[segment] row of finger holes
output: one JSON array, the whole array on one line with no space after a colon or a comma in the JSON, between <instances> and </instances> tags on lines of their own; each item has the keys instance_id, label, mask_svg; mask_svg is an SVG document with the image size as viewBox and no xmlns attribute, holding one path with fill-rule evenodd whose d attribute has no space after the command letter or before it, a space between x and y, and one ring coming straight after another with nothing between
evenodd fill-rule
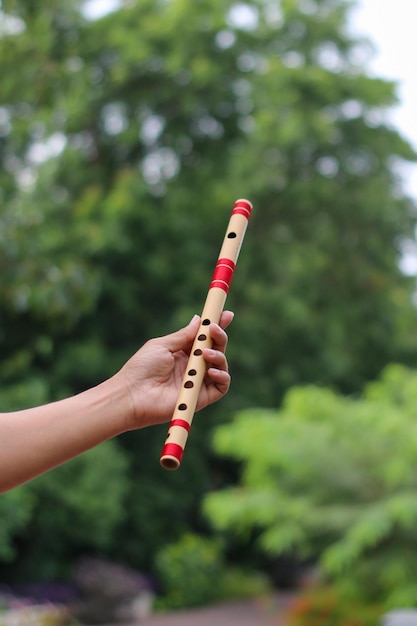
<instances>
[{"instance_id":1,"label":"row of finger holes","mask_svg":"<svg viewBox=\"0 0 417 626\"><path fill-rule=\"evenodd\" d=\"M185 388L193 388L194 384L192 380L187 380L184 385ZM178 407L179 410L183 411L187 409L187 403L181 403ZM191 368L188 372L188 376L194 376L197 374L197 370ZM208 338L206 334L200 334L197 339L200 341L204 341ZM202 325L207 326L210 324L210 319L207 318L202 321ZM202 355L202 349L196 349L193 354L196 356Z\"/></svg>"}]
</instances>

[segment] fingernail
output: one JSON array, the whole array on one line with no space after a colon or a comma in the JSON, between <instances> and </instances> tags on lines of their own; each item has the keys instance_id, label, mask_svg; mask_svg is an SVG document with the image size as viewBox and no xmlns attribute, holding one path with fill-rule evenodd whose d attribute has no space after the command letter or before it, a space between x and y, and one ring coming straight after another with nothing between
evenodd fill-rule
<instances>
[{"instance_id":1,"label":"fingernail","mask_svg":"<svg viewBox=\"0 0 417 626\"><path fill-rule=\"evenodd\" d=\"M195 320L199 318L200 317L196 314L195 314L189 323L190 324L192 324Z\"/></svg>"}]
</instances>

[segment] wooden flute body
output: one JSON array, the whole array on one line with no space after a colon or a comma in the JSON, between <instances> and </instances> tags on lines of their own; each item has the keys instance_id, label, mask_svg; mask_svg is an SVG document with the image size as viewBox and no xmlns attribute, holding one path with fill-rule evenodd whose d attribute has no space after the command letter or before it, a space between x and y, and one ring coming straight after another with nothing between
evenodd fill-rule
<instances>
[{"instance_id":1,"label":"wooden flute body","mask_svg":"<svg viewBox=\"0 0 417 626\"><path fill-rule=\"evenodd\" d=\"M206 370L205 362L202 356L202 348L211 347L212 343L208 330L210 323L219 323L231 282L252 209L252 205L248 200L240 199L235 202L218 259L215 268L201 316L200 326L192 347L174 412L160 458L160 463L165 469L174 470L180 466Z\"/></svg>"}]
</instances>

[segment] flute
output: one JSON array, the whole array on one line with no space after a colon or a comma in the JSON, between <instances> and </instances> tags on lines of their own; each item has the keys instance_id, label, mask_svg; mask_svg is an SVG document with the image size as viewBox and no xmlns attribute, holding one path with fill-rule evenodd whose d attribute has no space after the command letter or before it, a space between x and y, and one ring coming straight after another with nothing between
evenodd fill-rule
<instances>
[{"instance_id":1,"label":"flute","mask_svg":"<svg viewBox=\"0 0 417 626\"><path fill-rule=\"evenodd\" d=\"M240 199L235 202L220 253L217 261L201 316L201 323L192 347L174 412L160 458L161 466L169 470L176 470L180 466L193 419L206 370L205 362L202 356L202 348L209 348L213 345L207 329L211 322L219 323L231 282L252 209L252 205L248 200Z\"/></svg>"}]
</instances>

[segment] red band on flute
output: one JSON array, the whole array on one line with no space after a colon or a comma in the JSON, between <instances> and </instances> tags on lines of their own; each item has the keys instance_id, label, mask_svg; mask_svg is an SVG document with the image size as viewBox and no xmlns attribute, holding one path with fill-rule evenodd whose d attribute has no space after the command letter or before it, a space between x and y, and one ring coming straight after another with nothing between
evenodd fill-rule
<instances>
[{"instance_id":1,"label":"red band on flute","mask_svg":"<svg viewBox=\"0 0 417 626\"><path fill-rule=\"evenodd\" d=\"M232 211L232 215L237 214L241 214L243 215L249 220L252 210L252 205L248 202L242 200L236 202Z\"/></svg>"},{"instance_id":2,"label":"red band on flute","mask_svg":"<svg viewBox=\"0 0 417 626\"><path fill-rule=\"evenodd\" d=\"M171 456L175 458L180 462L181 462L183 456L184 450L180 445L172 443L167 443L169 444L165 444L162 451L161 458L165 456Z\"/></svg>"},{"instance_id":3,"label":"red band on flute","mask_svg":"<svg viewBox=\"0 0 417 626\"><path fill-rule=\"evenodd\" d=\"M182 419L172 419L169 427L176 426L181 427L187 430L187 432L190 432L190 424L186 421Z\"/></svg>"},{"instance_id":4,"label":"red band on flute","mask_svg":"<svg viewBox=\"0 0 417 626\"><path fill-rule=\"evenodd\" d=\"M217 287L223 289L227 294L228 290L229 290L235 267L235 263L230 259L222 258L217 261L216 265L209 288Z\"/></svg>"}]
</instances>

